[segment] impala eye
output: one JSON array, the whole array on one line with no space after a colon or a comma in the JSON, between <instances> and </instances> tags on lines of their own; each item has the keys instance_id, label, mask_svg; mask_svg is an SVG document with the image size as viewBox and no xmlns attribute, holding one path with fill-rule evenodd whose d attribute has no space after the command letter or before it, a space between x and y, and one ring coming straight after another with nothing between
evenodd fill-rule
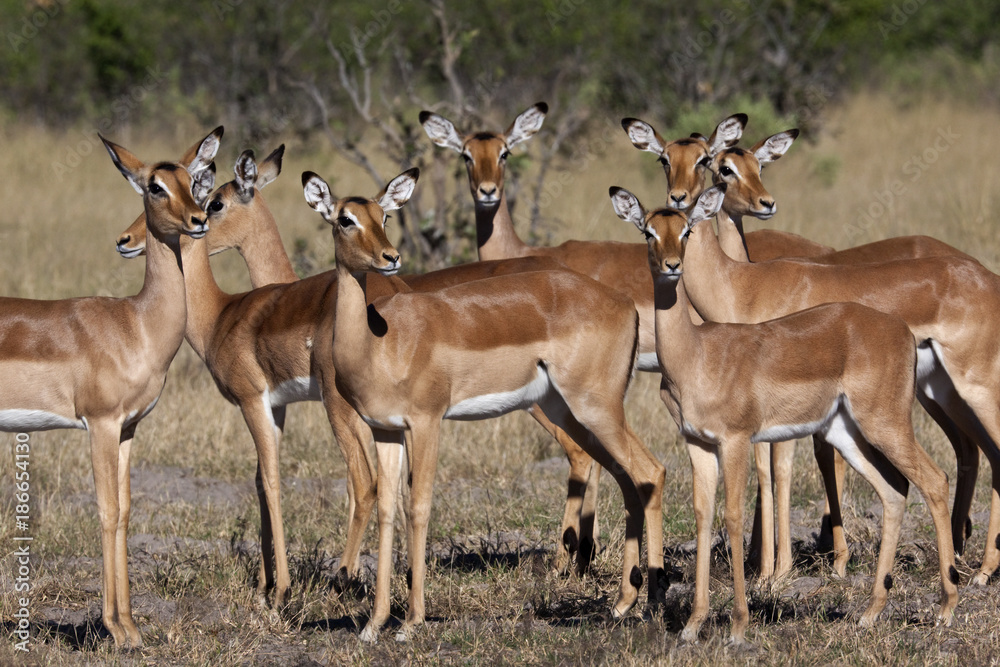
<instances>
[{"instance_id":1,"label":"impala eye","mask_svg":"<svg viewBox=\"0 0 1000 667\"><path fill-rule=\"evenodd\" d=\"M501 161L506 161L510 154L509 151L504 150L501 154L499 160Z\"/></svg>"},{"instance_id":2,"label":"impala eye","mask_svg":"<svg viewBox=\"0 0 1000 667\"><path fill-rule=\"evenodd\" d=\"M724 165L719 168L719 174L724 177L728 177L734 174L734 171L729 167Z\"/></svg>"},{"instance_id":3,"label":"impala eye","mask_svg":"<svg viewBox=\"0 0 1000 667\"><path fill-rule=\"evenodd\" d=\"M467 165L471 165L473 161L471 156L467 155L468 154L463 154L462 156L464 160Z\"/></svg>"},{"instance_id":4,"label":"impala eye","mask_svg":"<svg viewBox=\"0 0 1000 667\"><path fill-rule=\"evenodd\" d=\"M667 158L660 156L657 161L662 165L664 166L668 166L669 164L669 160L668 162Z\"/></svg>"},{"instance_id":5,"label":"impala eye","mask_svg":"<svg viewBox=\"0 0 1000 667\"><path fill-rule=\"evenodd\" d=\"M648 241L656 237L648 230L644 228L643 233L643 234L646 240Z\"/></svg>"},{"instance_id":6,"label":"impala eye","mask_svg":"<svg viewBox=\"0 0 1000 667\"><path fill-rule=\"evenodd\" d=\"M148 189L149 193L153 195L163 194L164 190L161 186L154 182L149 184Z\"/></svg>"},{"instance_id":7,"label":"impala eye","mask_svg":"<svg viewBox=\"0 0 1000 667\"><path fill-rule=\"evenodd\" d=\"M346 216L341 216L337 218L337 222L342 229L348 229L356 224L352 219Z\"/></svg>"},{"instance_id":8,"label":"impala eye","mask_svg":"<svg viewBox=\"0 0 1000 667\"><path fill-rule=\"evenodd\" d=\"M224 209L224 203L220 200L216 199L211 202L208 207L208 211L211 213L217 213Z\"/></svg>"},{"instance_id":9,"label":"impala eye","mask_svg":"<svg viewBox=\"0 0 1000 667\"><path fill-rule=\"evenodd\" d=\"M698 162L698 166L704 167L708 167L710 165L711 161L711 160L710 156L706 156Z\"/></svg>"}]
</instances>

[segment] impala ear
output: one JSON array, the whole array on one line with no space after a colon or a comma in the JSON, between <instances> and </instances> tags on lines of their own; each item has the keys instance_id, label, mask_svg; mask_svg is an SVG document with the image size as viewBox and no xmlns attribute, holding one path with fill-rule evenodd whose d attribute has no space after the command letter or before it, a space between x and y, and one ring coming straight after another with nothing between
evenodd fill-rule
<instances>
[{"instance_id":1,"label":"impala ear","mask_svg":"<svg viewBox=\"0 0 1000 667\"><path fill-rule=\"evenodd\" d=\"M239 156L234 167L235 180L239 197L245 202L253 197L255 185L258 175L258 169L254 157L254 152L248 148Z\"/></svg>"},{"instance_id":2,"label":"impala ear","mask_svg":"<svg viewBox=\"0 0 1000 667\"><path fill-rule=\"evenodd\" d=\"M393 178L376 197L376 201L386 212L398 209L409 200L413 193L419 176L419 168L412 168Z\"/></svg>"},{"instance_id":3,"label":"impala ear","mask_svg":"<svg viewBox=\"0 0 1000 667\"><path fill-rule=\"evenodd\" d=\"M140 195L144 195L145 191L141 173L145 166L136 156L126 149L109 141L99 134L99 137L103 143L115 165L132 186Z\"/></svg>"},{"instance_id":4,"label":"impala ear","mask_svg":"<svg viewBox=\"0 0 1000 667\"><path fill-rule=\"evenodd\" d=\"M505 139L508 149L528 139L538 132L541 128L548 110L548 105L544 102L539 102L517 116L505 134Z\"/></svg>"},{"instance_id":5,"label":"impala ear","mask_svg":"<svg viewBox=\"0 0 1000 667\"><path fill-rule=\"evenodd\" d=\"M304 190L305 201L324 218L328 222L332 223L332 218L334 206L334 199L328 184L323 178L311 171L307 171L302 173L302 182Z\"/></svg>"},{"instance_id":6,"label":"impala ear","mask_svg":"<svg viewBox=\"0 0 1000 667\"><path fill-rule=\"evenodd\" d=\"M256 183L257 189L262 189L267 185L275 180L281 171L283 155L286 145L282 144L265 158L263 162L258 165L258 175Z\"/></svg>"},{"instance_id":7,"label":"impala ear","mask_svg":"<svg viewBox=\"0 0 1000 667\"><path fill-rule=\"evenodd\" d=\"M777 160L785 154L799 134L799 129L791 129L771 136L759 142L751 150L762 166Z\"/></svg>"},{"instance_id":8,"label":"impala ear","mask_svg":"<svg viewBox=\"0 0 1000 667\"><path fill-rule=\"evenodd\" d=\"M688 216L687 228L690 228L699 222L714 217L720 209L724 200L727 187L726 183L721 183L704 190L699 196Z\"/></svg>"},{"instance_id":9,"label":"impala ear","mask_svg":"<svg viewBox=\"0 0 1000 667\"><path fill-rule=\"evenodd\" d=\"M224 128L220 126L202 140L196 149L194 158L187 162L183 163L190 175L194 175L206 168L212 163L218 151L221 144L221 138Z\"/></svg>"},{"instance_id":10,"label":"impala ear","mask_svg":"<svg viewBox=\"0 0 1000 667\"><path fill-rule=\"evenodd\" d=\"M457 152L461 153L463 144L462 140L453 124L447 119L435 113L425 110L420 112L419 118L420 122L429 138L437 145L442 147L449 148Z\"/></svg>"},{"instance_id":11,"label":"impala ear","mask_svg":"<svg viewBox=\"0 0 1000 667\"><path fill-rule=\"evenodd\" d=\"M199 207L204 209L206 203L209 195L214 187L216 176L216 166L213 160L207 168L200 171L192 177L192 196Z\"/></svg>"},{"instance_id":12,"label":"impala ear","mask_svg":"<svg viewBox=\"0 0 1000 667\"><path fill-rule=\"evenodd\" d=\"M665 149L666 142L651 125L641 120L633 118L622 118L621 124L634 146L638 149L656 154L658 156L662 155Z\"/></svg>"},{"instance_id":13,"label":"impala ear","mask_svg":"<svg viewBox=\"0 0 1000 667\"><path fill-rule=\"evenodd\" d=\"M724 149L729 148L736 145L741 138L746 125L748 121L748 115L741 113L737 113L721 121L707 141L709 145L709 155L714 156Z\"/></svg>"},{"instance_id":14,"label":"impala ear","mask_svg":"<svg viewBox=\"0 0 1000 667\"><path fill-rule=\"evenodd\" d=\"M221 139L224 133L224 126L218 126L204 138L188 149L178 162L187 168L192 165L202 152L209 157L209 161L214 159L221 143Z\"/></svg>"},{"instance_id":15,"label":"impala ear","mask_svg":"<svg viewBox=\"0 0 1000 667\"><path fill-rule=\"evenodd\" d=\"M640 231L644 231L645 227L646 212L635 195L623 188L612 186L609 191L613 207L618 217L623 220L628 222L632 222Z\"/></svg>"}]
</instances>

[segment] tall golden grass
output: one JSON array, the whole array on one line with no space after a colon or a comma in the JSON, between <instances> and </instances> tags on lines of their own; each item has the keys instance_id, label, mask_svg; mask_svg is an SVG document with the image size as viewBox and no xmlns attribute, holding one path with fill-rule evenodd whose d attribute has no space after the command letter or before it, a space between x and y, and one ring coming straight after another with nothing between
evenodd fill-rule
<instances>
[{"instance_id":1,"label":"tall golden grass","mask_svg":"<svg viewBox=\"0 0 1000 667\"><path fill-rule=\"evenodd\" d=\"M670 621L614 629L581 611L583 630L559 632L534 618L567 600L585 600L613 589L623 526L619 492L606 480L601 499L602 535L608 545L593 577L581 583L546 580L543 567L493 564L478 572L432 567L429 594L431 628L409 648L381 647L371 654L358 650L347 630L324 629L322 619L364 616L365 602L338 599L297 580L302 610L291 623L254 610L248 590L255 573L254 560L204 558L189 569L183 548L156 568L133 568L133 594L172 600L214 596L228 609L231 621L197 637L181 614L165 625L137 608L149 644L143 655L153 660L199 663L255 660L267 646L301 641L310 657L322 660L398 660L436 650L438 633L447 637L446 660L552 662L616 658L606 646L636 651L627 662L724 660L727 650L716 642L672 656L678 628ZM994 110L959 106L944 99L900 108L887 96L863 92L827 112L829 120L820 136L804 138L763 176L780 209L770 224L839 247L901 234L931 234L972 254L993 270L1000 268L1000 246L992 230L1000 205L993 191L1000 176L1000 129ZM119 259L113 241L141 210L141 200L114 168L102 148L85 133L55 134L24 124L1 127L8 170L0 181L0 294L47 299L93 294L127 295L140 288L144 262ZM133 451L133 468L160 467L196 478L220 480L243 488L238 507L204 505L197 496L160 503L147 488L135 500L131 535L177 536L220 543L256 539L257 507L250 485L256 462L253 446L238 410L223 400L196 356L185 345L172 367L161 401L138 428ZM551 544L561 516L565 474L560 451L523 414L480 423L445 423L430 541L474 550L475 537L515 530L544 548ZM75 430L32 434L32 522L37 556L32 613L40 619L51 606L87 610L96 602L100 547L86 434ZM563 185L550 191L542 214L563 220L553 237L640 241L634 229L616 218L607 197L609 185L627 186L649 205L664 200L663 174L651 155L635 151L613 118L608 118L575 161L563 164ZM292 405L282 448L283 501L292 559L307 573L311 553L336 554L344 541L343 490L324 481L345 478L345 469L320 405ZM860 662L898 658L885 641L931 605L911 601L936 592L933 558L891 592L904 612L889 612L882 628L867 634L825 618L845 605L861 606L867 585L833 584L829 604L796 620L765 626L760 605L781 604L764 593L754 611L750 640L804 663L839 661L859 650ZM264 191L290 253L299 238L333 261L328 231L304 202L298 174L309 169L331 177L335 194L374 194L368 178L329 151L288 137L282 177ZM693 538L689 464L657 391L656 378L639 376L628 397L628 419L641 438L667 465L665 536L671 550ZM851 567L870 574L877 531L869 513L875 496L853 477L848 486L848 531L865 545ZM798 447L793 501L808 528L818 527L822 488L809 447ZM173 158L210 128L159 136L136 131L112 138L145 159ZM990 628L999 620L992 591L980 606L984 616L935 639L912 638L910 658L939 660L941 641L979 642L976 628ZM7 546L13 527L13 434L0 462L1 537ZM229 292L250 288L245 266L234 252L213 258L217 280ZM939 431L918 413L918 438L954 480L954 457ZM929 543L927 516L914 493L910 541ZM233 160L244 147L224 142L219 162L220 182L230 179ZM60 662L69 651L51 634L42 649L45 661ZM0 589L11 591L12 558L0 558ZM713 608L720 609L728 600L726 577L719 575ZM988 499L984 468L973 512L986 511ZM99 657L118 659L106 642L85 646ZM982 528L974 535L967 557L975 561L982 549ZM995 638L973 646L978 657L997 649ZM744 146L763 137L750 118ZM585 648L589 632L607 645L591 653ZM10 595L0 605L5 620L16 610ZM709 631L722 638L727 621L720 616ZM72 150L80 154L79 165L66 166ZM255 148L261 157L281 141ZM500 629L487 631L485 618L493 618Z\"/></svg>"}]
</instances>

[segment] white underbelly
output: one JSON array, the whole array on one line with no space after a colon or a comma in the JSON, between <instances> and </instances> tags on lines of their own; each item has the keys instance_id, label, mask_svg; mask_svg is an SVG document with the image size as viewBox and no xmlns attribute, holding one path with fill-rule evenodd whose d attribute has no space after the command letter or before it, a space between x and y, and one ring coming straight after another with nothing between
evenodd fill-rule
<instances>
[{"instance_id":1,"label":"white underbelly","mask_svg":"<svg viewBox=\"0 0 1000 667\"><path fill-rule=\"evenodd\" d=\"M314 377L309 376L293 378L268 391L268 400L270 407L281 407L295 402L312 401L321 401L321 395L320 388Z\"/></svg>"},{"instance_id":2,"label":"white underbelly","mask_svg":"<svg viewBox=\"0 0 1000 667\"><path fill-rule=\"evenodd\" d=\"M69 428L86 429L84 420L67 418L61 415L41 410L17 409L0 410L0 431L11 432L26 432Z\"/></svg>"},{"instance_id":3,"label":"white underbelly","mask_svg":"<svg viewBox=\"0 0 1000 667\"><path fill-rule=\"evenodd\" d=\"M527 408L536 403L554 389L553 385L545 368L539 364L536 378L522 387L511 391L493 393L481 395L465 399L450 407L443 416L447 419L458 420L473 420L486 419L502 415L510 412Z\"/></svg>"},{"instance_id":4,"label":"white underbelly","mask_svg":"<svg viewBox=\"0 0 1000 667\"><path fill-rule=\"evenodd\" d=\"M751 438L751 443L768 442L783 442L810 436L820 431L826 427L837 413L842 400L838 397L833 404L825 417L818 421L795 424L777 425L766 428L754 434Z\"/></svg>"}]
</instances>

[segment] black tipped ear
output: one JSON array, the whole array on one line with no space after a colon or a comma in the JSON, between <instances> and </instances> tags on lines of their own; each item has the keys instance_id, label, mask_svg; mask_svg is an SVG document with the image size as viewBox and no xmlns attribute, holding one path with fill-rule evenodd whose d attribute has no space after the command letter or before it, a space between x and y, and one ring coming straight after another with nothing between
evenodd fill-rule
<instances>
[{"instance_id":1,"label":"black tipped ear","mask_svg":"<svg viewBox=\"0 0 1000 667\"><path fill-rule=\"evenodd\" d=\"M390 181L382 191L375 198L378 203L386 212L398 209L410 199L415 188L419 175L419 169L414 167L405 171Z\"/></svg>"},{"instance_id":2,"label":"black tipped ear","mask_svg":"<svg viewBox=\"0 0 1000 667\"><path fill-rule=\"evenodd\" d=\"M98 134L115 165L122 174L139 194L144 195L145 193L140 172L144 165L136 156L126 149L106 139L102 135Z\"/></svg>"},{"instance_id":3,"label":"black tipped ear","mask_svg":"<svg viewBox=\"0 0 1000 667\"><path fill-rule=\"evenodd\" d=\"M616 214L620 219L633 224L641 231L645 228L645 222L646 212L635 195L623 188L612 186L609 190L609 194Z\"/></svg>"},{"instance_id":4,"label":"black tipped ear","mask_svg":"<svg viewBox=\"0 0 1000 667\"><path fill-rule=\"evenodd\" d=\"M433 114L431 111L426 110L422 110L419 114L419 121L422 126Z\"/></svg>"},{"instance_id":5,"label":"black tipped ear","mask_svg":"<svg viewBox=\"0 0 1000 667\"><path fill-rule=\"evenodd\" d=\"M257 190L262 189L267 185L275 180L281 171L283 156L286 145L282 144L269 154L262 163L258 164L258 174L256 184Z\"/></svg>"}]
</instances>

